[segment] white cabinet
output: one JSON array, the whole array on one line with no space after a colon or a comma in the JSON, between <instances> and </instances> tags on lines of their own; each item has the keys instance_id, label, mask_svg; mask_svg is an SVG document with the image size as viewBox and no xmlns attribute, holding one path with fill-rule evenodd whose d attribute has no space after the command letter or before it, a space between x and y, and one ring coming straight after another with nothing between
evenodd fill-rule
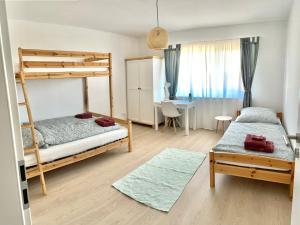
<instances>
[{"instance_id":1,"label":"white cabinet","mask_svg":"<svg viewBox=\"0 0 300 225\"><path fill-rule=\"evenodd\" d=\"M139 121L140 114L139 109L140 108L138 102L139 104L139 90L129 90L131 89L127 90L127 108L128 108L127 112L128 118L133 121Z\"/></svg>"},{"instance_id":2,"label":"white cabinet","mask_svg":"<svg viewBox=\"0 0 300 225\"><path fill-rule=\"evenodd\" d=\"M154 107L153 94L152 90L142 90L141 88L139 97L140 99L139 104L139 108L140 116L138 122L140 122L146 124L154 125Z\"/></svg>"},{"instance_id":3,"label":"white cabinet","mask_svg":"<svg viewBox=\"0 0 300 225\"><path fill-rule=\"evenodd\" d=\"M164 86L165 80L164 71L162 71L162 59L155 57L145 57L138 59L127 59L126 62L127 86L127 117L132 121L150 125L154 125L154 103L163 100L164 96ZM159 121L162 121L162 117L163 116L159 115Z\"/></svg>"}]
</instances>

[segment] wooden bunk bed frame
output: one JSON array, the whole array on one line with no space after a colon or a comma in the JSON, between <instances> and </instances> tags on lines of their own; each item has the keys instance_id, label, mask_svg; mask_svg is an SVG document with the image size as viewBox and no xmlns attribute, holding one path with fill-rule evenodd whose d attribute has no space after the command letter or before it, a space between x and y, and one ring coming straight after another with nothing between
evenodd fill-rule
<instances>
[{"instance_id":1,"label":"wooden bunk bed frame","mask_svg":"<svg viewBox=\"0 0 300 225\"><path fill-rule=\"evenodd\" d=\"M294 162L252 154L245 154L222 152L214 152L212 149L209 153L210 171L210 187L213 188L215 187L215 174L218 173L229 175L237 176L252 179L261 180L278 183L287 184L289 185L289 197L291 200L293 195L294 177L295 164ZM250 164L254 166L253 167L242 166L230 164L232 163ZM283 115L282 113L277 113L277 117L282 121ZM261 166L271 168L269 169L263 169L255 166ZM283 169L283 171L279 170L271 169L274 168ZM240 115L240 111L238 111L236 115Z\"/></svg>"},{"instance_id":2,"label":"wooden bunk bed frame","mask_svg":"<svg viewBox=\"0 0 300 225\"><path fill-rule=\"evenodd\" d=\"M113 104L112 81L112 57L111 53L84 52L80 51L65 51L53 50L25 49L19 48L19 73L15 74L16 82L21 84L25 101L18 104L26 107L29 123L23 124L20 126L23 128L31 128L33 146L24 149L24 153L34 153L36 158L37 164L26 169L26 175L27 179L39 176L43 193L46 194L47 192L44 173L100 154L118 147L124 144L128 144L128 151L132 152L132 125L131 121L114 118L116 122L128 129L128 136L125 138L73 155L56 160L55 161L42 163L40 157L39 149L35 135L34 123L33 120L26 87L25 80L44 79L82 78L83 82L83 99L85 112L89 112L88 83L88 77L108 77L109 81L109 90L110 116L113 117ZM52 68L64 68L64 71L60 72L48 72L43 71L39 72L26 72L26 68L38 68L42 70ZM59 58L76 58L76 61L61 61L56 59ZM91 70L83 71L73 71L77 68L88 68ZM93 116L99 117L104 115L92 112ZM26 61L26 57L30 57L30 61ZM89 68L98 68L94 71ZM31 58L37 59L32 62Z\"/></svg>"}]
</instances>

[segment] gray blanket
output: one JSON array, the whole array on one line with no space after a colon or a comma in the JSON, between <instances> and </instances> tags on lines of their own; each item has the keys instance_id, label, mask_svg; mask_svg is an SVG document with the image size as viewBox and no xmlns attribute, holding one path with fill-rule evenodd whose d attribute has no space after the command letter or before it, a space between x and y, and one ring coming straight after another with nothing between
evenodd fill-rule
<instances>
[{"instance_id":1,"label":"gray blanket","mask_svg":"<svg viewBox=\"0 0 300 225\"><path fill-rule=\"evenodd\" d=\"M259 123L246 123L232 122L222 138L213 149L215 151L231 152L235 153L248 154L255 154L260 155L292 161L294 161L294 153L292 149L286 145L282 135L286 135L285 131L281 124ZM267 140L272 141L274 144L275 149L273 153L267 153L254 151L244 150L244 141L247 134L261 135L265 136Z\"/></svg>"},{"instance_id":2,"label":"gray blanket","mask_svg":"<svg viewBox=\"0 0 300 225\"><path fill-rule=\"evenodd\" d=\"M118 124L108 127L101 127L95 122L95 118L87 119L78 119L73 116L68 116L64 117L44 120L35 122L35 129L38 131L37 134L41 134L42 138L41 143L38 144L44 148L53 145L57 145L78 140L93 136L121 128ZM24 144L31 141L31 135L29 138L23 135Z\"/></svg>"}]
</instances>

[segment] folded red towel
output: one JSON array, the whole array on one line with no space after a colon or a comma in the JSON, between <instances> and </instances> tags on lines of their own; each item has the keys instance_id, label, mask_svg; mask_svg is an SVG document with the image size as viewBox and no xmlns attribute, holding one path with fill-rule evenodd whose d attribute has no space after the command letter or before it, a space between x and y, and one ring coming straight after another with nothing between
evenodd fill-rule
<instances>
[{"instance_id":1,"label":"folded red towel","mask_svg":"<svg viewBox=\"0 0 300 225\"><path fill-rule=\"evenodd\" d=\"M95 120L96 123L101 126L104 127L114 126L115 124L115 122L113 118L107 117L101 117L103 118L99 118Z\"/></svg>"},{"instance_id":2,"label":"folded red towel","mask_svg":"<svg viewBox=\"0 0 300 225\"><path fill-rule=\"evenodd\" d=\"M98 119L102 120L101 119L115 123L115 120L111 117L105 116L101 118Z\"/></svg>"},{"instance_id":3,"label":"folded red towel","mask_svg":"<svg viewBox=\"0 0 300 225\"><path fill-rule=\"evenodd\" d=\"M245 139L244 146L245 149L249 150L265 152L270 153L274 152L274 146L273 142L269 141L266 141L266 138L262 136L259 136L248 134Z\"/></svg>"},{"instance_id":4,"label":"folded red towel","mask_svg":"<svg viewBox=\"0 0 300 225\"><path fill-rule=\"evenodd\" d=\"M250 135L252 136L252 140L261 141L266 141L266 138L263 136Z\"/></svg>"},{"instance_id":5,"label":"folded red towel","mask_svg":"<svg viewBox=\"0 0 300 225\"><path fill-rule=\"evenodd\" d=\"M84 112L86 113L83 113L75 115L75 118L81 119L85 119L92 118L92 113L88 112Z\"/></svg>"},{"instance_id":6,"label":"folded red towel","mask_svg":"<svg viewBox=\"0 0 300 225\"><path fill-rule=\"evenodd\" d=\"M266 141L264 137L248 134L244 142L244 148L246 149L253 150L257 150L261 151L265 149L266 147Z\"/></svg>"},{"instance_id":7,"label":"folded red towel","mask_svg":"<svg viewBox=\"0 0 300 225\"><path fill-rule=\"evenodd\" d=\"M274 145L272 141L267 141L266 147L264 151L269 153L273 153L274 151Z\"/></svg>"}]
</instances>

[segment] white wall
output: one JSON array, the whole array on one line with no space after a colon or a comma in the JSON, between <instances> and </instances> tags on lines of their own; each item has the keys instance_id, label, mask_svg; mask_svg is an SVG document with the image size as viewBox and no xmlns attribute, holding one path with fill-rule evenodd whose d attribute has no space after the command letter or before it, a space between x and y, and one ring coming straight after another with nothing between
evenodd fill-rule
<instances>
[{"instance_id":1,"label":"white wall","mask_svg":"<svg viewBox=\"0 0 300 225\"><path fill-rule=\"evenodd\" d=\"M12 49L15 65L18 61L17 54L17 47L30 48L80 50L106 52L112 52L113 58L113 72L114 106L115 116L120 117L125 117L126 110L125 81L125 71L124 58L139 55L162 54L162 52L149 50L146 45L145 38L138 39L111 33L81 28L16 20L10 20L9 23ZM253 84L253 104L256 106L263 106L270 107L277 111L283 111L283 94L286 30L287 22L269 22L252 24L197 29L170 33L170 43L189 43L208 40L217 40L237 38L249 36L261 36L261 42L258 62ZM30 98L35 120L73 114L83 110L82 99L82 88L80 80L50 80L46 81L32 81L28 82ZM97 78L90 81L90 94L91 110L106 113L108 112L108 86L103 82L96 81L104 78Z\"/></svg>"},{"instance_id":2,"label":"white wall","mask_svg":"<svg viewBox=\"0 0 300 225\"><path fill-rule=\"evenodd\" d=\"M300 4L299 0L296 0L292 9L290 17L288 26L287 39L286 67L285 82L284 109L285 119L285 124L287 129L289 133L294 133L299 129L298 125L299 103L300 74L300 13L299 15L300 8Z\"/></svg>"},{"instance_id":3,"label":"white wall","mask_svg":"<svg viewBox=\"0 0 300 225\"><path fill-rule=\"evenodd\" d=\"M283 21L279 22L258 23L252 24L240 25L217 27L196 29L176 32L171 32L169 35L169 41L171 44L182 43L190 43L211 40L221 40L253 36L260 36L261 39L258 62L252 88L253 100L253 104L256 106L261 106L270 107L277 111L283 111L283 91L284 69L285 54L286 32L286 27L287 23ZM145 38L140 39L141 44L142 54L162 54L160 51L152 51L147 48Z\"/></svg>"},{"instance_id":4,"label":"white wall","mask_svg":"<svg viewBox=\"0 0 300 225\"><path fill-rule=\"evenodd\" d=\"M15 67L17 68L18 59L17 52L17 47L27 48L88 51L105 52L112 52L112 58L114 110L115 117L126 117L126 97L125 74L125 68L124 59L128 57L137 56L139 52L139 48L138 39L117 34L75 27L16 20L9 20L9 26L11 41L12 51ZM82 84L81 79L63 80L36 80L27 82L28 88L33 114L35 120L43 119L75 114L83 110ZM91 78L89 84L90 110L102 113L108 113L109 109L108 92L107 78ZM22 113L22 120L24 120L24 113Z\"/></svg>"}]
</instances>

